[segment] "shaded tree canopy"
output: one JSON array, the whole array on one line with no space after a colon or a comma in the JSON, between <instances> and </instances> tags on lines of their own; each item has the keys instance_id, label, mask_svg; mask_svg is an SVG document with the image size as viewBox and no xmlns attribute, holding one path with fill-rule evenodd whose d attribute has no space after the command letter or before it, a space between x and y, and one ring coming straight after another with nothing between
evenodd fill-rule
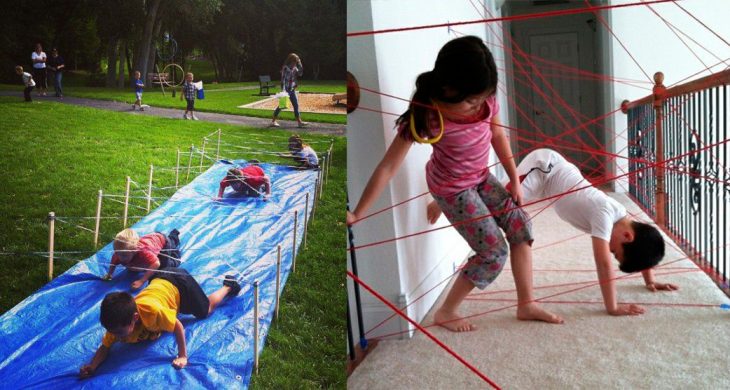
<instances>
[{"instance_id":1,"label":"shaded tree canopy","mask_svg":"<svg viewBox=\"0 0 730 390\"><path fill-rule=\"evenodd\" d=\"M35 43L40 42L47 53L55 46L66 60L67 70L81 70L100 75L101 84L121 86L132 70L140 70L144 75L155 70L155 50L165 33L171 34L177 42L176 62L180 63L193 53L200 54L213 63L217 81L253 81L261 74L267 74L276 79L284 59L291 52L299 54L305 67L305 79L344 79L346 65L345 54L346 2L337 0L124 0L35 0L31 2L17 2L5 9L6 17L0 27L0 80L16 84L15 65L31 68L31 56Z\"/></svg>"}]
</instances>

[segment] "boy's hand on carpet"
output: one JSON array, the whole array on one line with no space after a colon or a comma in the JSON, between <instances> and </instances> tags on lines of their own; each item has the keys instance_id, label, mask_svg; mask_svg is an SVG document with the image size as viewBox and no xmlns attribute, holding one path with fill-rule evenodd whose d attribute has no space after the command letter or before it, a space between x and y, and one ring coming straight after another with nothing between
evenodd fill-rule
<instances>
[{"instance_id":1,"label":"boy's hand on carpet","mask_svg":"<svg viewBox=\"0 0 730 390\"><path fill-rule=\"evenodd\" d=\"M144 283L145 282L141 280L137 280L133 282L131 286L133 290L139 289Z\"/></svg>"},{"instance_id":2,"label":"boy's hand on carpet","mask_svg":"<svg viewBox=\"0 0 730 390\"><path fill-rule=\"evenodd\" d=\"M178 357L173 360L172 364L176 369L180 369L184 368L187 364L188 363L186 355L182 357Z\"/></svg>"},{"instance_id":3,"label":"boy's hand on carpet","mask_svg":"<svg viewBox=\"0 0 730 390\"><path fill-rule=\"evenodd\" d=\"M669 283L651 283L646 285L646 288L650 291L654 292L661 291L674 291L679 289L678 285L673 284Z\"/></svg>"},{"instance_id":4,"label":"boy's hand on carpet","mask_svg":"<svg viewBox=\"0 0 730 390\"><path fill-rule=\"evenodd\" d=\"M609 311L609 315L610 314L614 316L635 315L639 315L644 313L646 311L642 307L634 304L619 304L615 310Z\"/></svg>"}]
</instances>

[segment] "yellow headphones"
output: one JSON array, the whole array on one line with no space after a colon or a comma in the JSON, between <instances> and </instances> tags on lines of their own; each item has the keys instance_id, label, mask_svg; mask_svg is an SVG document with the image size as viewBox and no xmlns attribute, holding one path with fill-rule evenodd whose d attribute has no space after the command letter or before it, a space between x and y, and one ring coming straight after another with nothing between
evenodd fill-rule
<instances>
[{"instance_id":1,"label":"yellow headphones","mask_svg":"<svg viewBox=\"0 0 730 390\"><path fill-rule=\"evenodd\" d=\"M444 128L443 117L438 106L437 106L435 102L431 101L436 110L438 114L440 127L440 131L439 135L433 138L428 139L420 137L417 132L415 128L415 122L414 118L413 109L411 109L410 118L410 122L409 124L411 133L416 142L421 143L433 144L439 142L442 137L444 133Z\"/></svg>"}]
</instances>

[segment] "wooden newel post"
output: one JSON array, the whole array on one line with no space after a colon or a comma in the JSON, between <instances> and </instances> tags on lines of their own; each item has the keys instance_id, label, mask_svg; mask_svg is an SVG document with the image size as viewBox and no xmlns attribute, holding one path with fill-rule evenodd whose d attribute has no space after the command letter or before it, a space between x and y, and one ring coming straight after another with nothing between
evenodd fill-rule
<instances>
[{"instance_id":1,"label":"wooden newel post","mask_svg":"<svg viewBox=\"0 0 730 390\"><path fill-rule=\"evenodd\" d=\"M663 123L664 119L663 106L666 88L663 84L664 76L662 72L656 72L654 76L655 85L653 91L656 129L655 128L656 140L655 148L656 164L655 170L656 180L656 194L655 213L656 223L661 226L665 226L666 222L665 216L666 204L664 155L663 132Z\"/></svg>"},{"instance_id":2,"label":"wooden newel post","mask_svg":"<svg viewBox=\"0 0 730 390\"><path fill-rule=\"evenodd\" d=\"M255 280L254 285L254 330L253 334L254 338L254 368L257 375L258 373L258 364L259 366L258 351L259 336L258 325L258 318L259 302L258 298L259 292L258 293L259 286L259 282Z\"/></svg>"},{"instance_id":3,"label":"wooden newel post","mask_svg":"<svg viewBox=\"0 0 730 390\"><path fill-rule=\"evenodd\" d=\"M49 249L48 272L48 279L50 283L53 277L53 270L54 248L55 224L55 213L50 211L48 215L49 229Z\"/></svg>"},{"instance_id":4,"label":"wooden newel post","mask_svg":"<svg viewBox=\"0 0 730 390\"><path fill-rule=\"evenodd\" d=\"M98 196L96 213L96 217L94 235L94 247L95 249L98 245L98 240L100 227L101 215L102 202L103 198L103 194L102 190L98 190Z\"/></svg>"}]
</instances>

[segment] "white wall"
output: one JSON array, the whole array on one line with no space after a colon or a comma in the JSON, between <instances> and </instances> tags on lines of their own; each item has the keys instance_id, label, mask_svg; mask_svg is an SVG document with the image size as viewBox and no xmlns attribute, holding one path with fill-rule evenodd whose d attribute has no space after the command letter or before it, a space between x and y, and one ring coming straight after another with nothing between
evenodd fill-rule
<instances>
[{"instance_id":1,"label":"white wall","mask_svg":"<svg viewBox=\"0 0 730 390\"><path fill-rule=\"evenodd\" d=\"M650 77L657 71L663 72L665 77L664 83L667 87L695 73L703 71L690 79L693 80L710 74L703 65L658 16L645 6L638 6L611 10L611 28ZM725 60L726 64L721 64L710 69L715 72L725 69L730 63L730 47L672 3L664 3L651 6L663 18L706 48L707 51L691 41L681 33L677 33L709 67ZM730 1L722 0L691 0L678 3L726 40L730 42L730 24L727 19L730 14ZM649 81L618 42L614 41L612 47L612 57L613 77L619 78ZM624 99L633 100L649 95L651 91L614 82L613 108L618 108ZM625 115L617 114L615 131L625 135L627 121ZM626 156L626 138L618 137L615 150L624 150L622 154ZM626 161L620 158L617 162L617 173L628 172ZM635 2L634 0L616 0L610 2L615 5ZM627 180L619 181L626 191ZM650 89L651 84L643 84Z\"/></svg>"},{"instance_id":2,"label":"white wall","mask_svg":"<svg viewBox=\"0 0 730 390\"><path fill-rule=\"evenodd\" d=\"M439 49L448 41L459 36L445 27L439 28L354 37L348 37L348 69L358 80L361 86L405 99L406 101L362 91L360 108L348 116L348 192L352 208L356 204L368 179L395 135L394 124L396 117L407 109L418 74L432 69ZM464 261L470 249L455 230L450 228L358 251L357 255L360 277L395 303L408 304L453 273L456 265ZM455 2L435 0L371 1L350 0L348 4L348 32L437 24L452 21L474 20L483 18L468 2ZM434 228L448 223L444 218L435 225L429 225L426 220L426 204L431 200L430 196L425 196L355 225L356 246ZM431 154L431 146L415 144L399 171L371 211L375 211L428 191L425 180L425 165ZM364 294L365 328L368 329L390 314L390 310ZM446 284L409 306L408 315L419 321L424 317ZM486 27L482 23L457 27L458 32L486 38ZM384 326L370 337L402 330L408 325L391 321L391 326ZM376 113L361 109L368 108L398 115Z\"/></svg>"}]
</instances>

